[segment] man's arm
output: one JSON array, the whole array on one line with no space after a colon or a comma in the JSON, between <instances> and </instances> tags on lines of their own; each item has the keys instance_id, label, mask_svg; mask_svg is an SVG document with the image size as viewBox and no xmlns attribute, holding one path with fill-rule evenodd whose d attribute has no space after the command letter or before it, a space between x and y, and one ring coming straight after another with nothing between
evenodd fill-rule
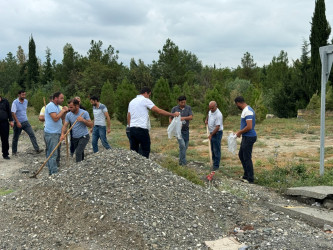
<instances>
[{"instance_id":1,"label":"man's arm","mask_svg":"<svg viewBox=\"0 0 333 250\"><path fill-rule=\"evenodd\" d=\"M43 115L39 115L39 121L44 122L45 120L45 116Z\"/></svg>"},{"instance_id":2,"label":"man's arm","mask_svg":"<svg viewBox=\"0 0 333 250\"><path fill-rule=\"evenodd\" d=\"M171 113L157 107L158 106L153 106L151 109L152 111L164 116L170 116L175 117L179 116L180 113L179 112Z\"/></svg>"},{"instance_id":3,"label":"man's arm","mask_svg":"<svg viewBox=\"0 0 333 250\"><path fill-rule=\"evenodd\" d=\"M127 125L130 126L131 115L129 111L127 114Z\"/></svg>"},{"instance_id":4,"label":"man's arm","mask_svg":"<svg viewBox=\"0 0 333 250\"><path fill-rule=\"evenodd\" d=\"M246 120L246 124L247 124L243 129L238 131L236 134L237 137L241 137L239 136L251 130L252 128L252 120Z\"/></svg>"},{"instance_id":5,"label":"man's arm","mask_svg":"<svg viewBox=\"0 0 333 250\"><path fill-rule=\"evenodd\" d=\"M16 113L12 112L12 116L15 122L17 127L20 128L22 127L21 123L19 122L17 118Z\"/></svg>"},{"instance_id":6,"label":"man's arm","mask_svg":"<svg viewBox=\"0 0 333 250\"><path fill-rule=\"evenodd\" d=\"M54 112L50 113L50 115L54 122L56 122L61 119L64 119L65 117L66 112L68 111L68 107L66 106L64 106L61 111L57 114Z\"/></svg>"},{"instance_id":7,"label":"man's arm","mask_svg":"<svg viewBox=\"0 0 333 250\"><path fill-rule=\"evenodd\" d=\"M85 119L81 116L80 115L77 119L78 122L83 122L87 127L92 128L93 126L93 122L89 119Z\"/></svg>"},{"instance_id":8,"label":"man's arm","mask_svg":"<svg viewBox=\"0 0 333 250\"><path fill-rule=\"evenodd\" d=\"M62 128L60 140L61 141L65 139L65 136L69 122L67 122L65 121Z\"/></svg>"},{"instance_id":9,"label":"man's arm","mask_svg":"<svg viewBox=\"0 0 333 250\"><path fill-rule=\"evenodd\" d=\"M212 136L216 134L219 130L220 129L220 125L217 125L210 135L208 137L210 141L212 137Z\"/></svg>"},{"instance_id":10,"label":"man's arm","mask_svg":"<svg viewBox=\"0 0 333 250\"><path fill-rule=\"evenodd\" d=\"M104 114L107 120L107 133L110 133L111 131L111 124L110 117L108 113L109 112L104 112Z\"/></svg>"},{"instance_id":11,"label":"man's arm","mask_svg":"<svg viewBox=\"0 0 333 250\"><path fill-rule=\"evenodd\" d=\"M190 115L186 117L181 117L181 120L189 120L189 121L193 119L193 115Z\"/></svg>"}]
</instances>

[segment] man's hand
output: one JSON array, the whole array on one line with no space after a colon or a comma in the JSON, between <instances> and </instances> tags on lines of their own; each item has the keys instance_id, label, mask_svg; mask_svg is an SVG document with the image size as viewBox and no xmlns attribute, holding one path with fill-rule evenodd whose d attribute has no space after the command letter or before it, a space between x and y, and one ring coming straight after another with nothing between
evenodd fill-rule
<instances>
[{"instance_id":1,"label":"man's hand","mask_svg":"<svg viewBox=\"0 0 333 250\"><path fill-rule=\"evenodd\" d=\"M68 107L67 106L63 106L62 109L63 111L68 112Z\"/></svg>"},{"instance_id":2,"label":"man's hand","mask_svg":"<svg viewBox=\"0 0 333 250\"><path fill-rule=\"evenodd\" d=\"M239 130L236 134L236 135L238 138L242 135L241 134Z\"/></svg>"},{"instance_id":3,"label":"man's hand","mask_svg":"<svg viewBox=\"0 0 333 250\"><path fill-rule=\"evenodd\" d=\"M63 141L65 139L65 135L63 134L61 134L60 139L60 141Z\"/></svg>"},{"instance_id":4,"label":"man's hand","mask_svg":"<svg viewBox=\"0 0 333 250\"><path fill-rule=\"evenodd\" d=\"M111 132L111 128L107 128L107 133L109 134Z\"/></svg>"},{"instance_id":5,"label":"man's hand","mask_svg":"<svg viewBox=\"0 0 333 250\"><path fill-rule=\"evenodd\" d=\"M22 126L20 122L17 122L16 125L18 128L22 128Z\"/></svg>"},{"instance_id":6,"label":"man's hand","mask_svg":"<svg viewBox=\"0 0 333 250\"><path fill-rule=\"evenodd\" d=\"M175 112L174 114L173 112L173 117L178 117L180 114L180 112Z\"/></svg>"},{"instance_id":7,"label":"man's hand","mask_svg":"<svg viewBox=\"0 0 333 250\"><path fill-rule=\"evenodd\" d=\"M11 121L9 123L12 128L14 127L14 123L15 122Z\"/></svg>"},{"instance_id":8,"label":"man's hand","mask_svg":"<svg viewBox=\"0 0 333 250\"><path fill-rule=\"evenodd\" d=\"M80 115L77 119L78 122L83 122L85 119L81 116Z\"/></svg>"},{"instance_id":9,"label":"man's hand","mask_svg":"<svg viewBox=\"0 0 333 250\"><path fill-rule=\"evenodd\" d=\"M212 134L209 134L208 139L211 140L212 136Z\"/></svg>"}]
</instances>

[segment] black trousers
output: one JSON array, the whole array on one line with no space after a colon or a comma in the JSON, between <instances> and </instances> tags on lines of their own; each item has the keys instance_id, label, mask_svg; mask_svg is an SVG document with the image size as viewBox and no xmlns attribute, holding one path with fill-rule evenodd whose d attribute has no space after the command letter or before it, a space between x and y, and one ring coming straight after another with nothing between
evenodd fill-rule
<instances>
[{"instance_id":1,"label":"black trousers","mask_svg":"<svg viewBox=\"0 0 333 250\"><path fill-rule=\"evenodd\" d=\"M73 145L76 156L76 162L80 162L80 161L84 160L84 150L89 141L90 137L88 133L87 135L84 136L79 138L72 138Z\"/></svg>"},{"instance_id":2,"label":"black trousers","mask_svg":"<svg viewBox=\"0 0 333 250\"><path fill-rule=\"evenodd\" d=\"M9 122L7 121L0 121L0 133L2 148L2 153L3 157L5 157L9 155Z\"/></svg>"},{"instance_id":3,"label":"black trousers","mask_svg":"<svg viewBox=\"0 0 333 250\"><path fill-rule=\"evenodd\" d=\"M244 171L244 173L243 178L249 181L249 182L253 182L254 180L254 174L252 158L252 153L253 145L256 141L257 137L256 136L252 137L246 136L242 136L242 139L239 152L239 158L242 164Z\"/></svg>"},{"instance_id":4,"label":"black trousers","mask_svg":"<svg viewBox=\"0 0 333 250\"><path fill-rule=\"evenodd\" d=\"M150 150L151 143L148 129L145 129L137 127L131 127L130 130L130 149L135 151L141 155L147 158L149 158ZM139 148L141 149L139 152Z\"/></svg>"}]
</instances>

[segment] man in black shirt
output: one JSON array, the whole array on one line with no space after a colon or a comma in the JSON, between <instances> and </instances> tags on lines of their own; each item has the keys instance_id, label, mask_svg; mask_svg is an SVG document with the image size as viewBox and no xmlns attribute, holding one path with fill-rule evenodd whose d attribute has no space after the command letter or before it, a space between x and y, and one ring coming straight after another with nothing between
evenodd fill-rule
<instances>
[{"instance_id":1,"label":"man in black shirt","mask_svg":"<svg viewBox=\"0 0 333 250\"><path fill-rule=\"evenodd\" d=\"M14 125L10 107L9 102L0 95L0 132L2 147L2 152L3 158L8 160L10 159L9 154L9 124L12 128Z\"/></svg>"}]
</instances>

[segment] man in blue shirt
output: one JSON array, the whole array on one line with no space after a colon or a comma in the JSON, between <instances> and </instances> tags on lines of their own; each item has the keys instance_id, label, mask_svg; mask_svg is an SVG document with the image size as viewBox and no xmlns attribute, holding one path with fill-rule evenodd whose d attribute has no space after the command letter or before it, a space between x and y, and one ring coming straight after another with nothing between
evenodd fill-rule
<instances>
[{"instance_id":1,"label":"man in blue shirt","mask_svg":"<svg viewBox=\"0 0 333 250\"><path fill-rule=\"evenodd\" d=\"M253 144L256 142L257 136L255 129L255 112L250 106L246 104L244 99L241 95L235 98L235 103L238 108L242 110L241 119L241 123L240 130L236 134L239 138L242 134L242 139L240 148L239 153L239 158L242 164L244 170L244 174L242 178L244 182L253 183L254 181L254 175L252 158L252 154Z\"/></svg>"},{"instance_id":2,"label":"man in blue shirt","mask_svg":"<svg viewBox=\"0 0 333 250\"><path fill-rule=\"evenodd\" d=\"M84 150L90 139L89 132L87 127L91 128L93 127L93 123L91 120L88 112L80 108L80 104L77 99L73 99L68 102L68 107L70 112L66 114L64 125L63 124L60 140L64 140L67 129L69 124L75 124L72 129L72 135L73 149L76 155L76 162L81 162L84 158ZM78 121L75 123L76 119Z\"/></svg>"},{"instance_id":3,"label":"man in blue shirt","mask_svg":"<svg viewBox=\"0 0 333 250\"><path fill-rule=\"evenodd\" d=\"M69 108L65 106L60 109L59 105L63 103L64 99L64 95L60 92L53 93L53 101L46 105L45 112L45 118L44 137L47 147L46 157L48 158L52 152L59 142L61 134L62 126L62 121ZM47 163L49 170L50 175L57 173L60 161L60 145L57 150L52 155Z\"/></svg>"},{"instance_id":4,"label":"man in blue shirt","mask_svg":"<svg viewBox=\"0 0 333 250\"><path fill-rule=\"evenodd\" d=\"M23 129L29 136L32 144L36 152L38 153L42 152L39 147L34 133L32 128L29 122L28 123L27 112L28 101L24 98L26 98L26 91L22 90L21 89L18 93L18 98L13 101L11 109L13 120L14 118L14 125L13 129L14 133L12 143L12 154L15 155L17 154L17 148L19 137Z\"/></svg>"}]
</instances>

